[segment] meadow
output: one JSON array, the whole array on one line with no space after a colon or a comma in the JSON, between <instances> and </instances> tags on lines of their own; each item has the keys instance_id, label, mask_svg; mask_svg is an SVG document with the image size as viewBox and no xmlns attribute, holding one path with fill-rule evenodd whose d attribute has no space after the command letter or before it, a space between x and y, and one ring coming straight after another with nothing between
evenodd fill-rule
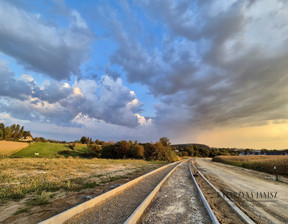
<instances>
[{"instance_id":1,"label":"meadow","mask_svg":"<svg viewBox=\"0 0 288 224\"><path fill-rule=\"evenodd\" d=\"M256 155L252 156L218 156L212 159L214 160L212 161L224 163L241 167L259 171L268 173L272 174L276 174L275 173L274 165L276 167L277 173L277 174L284 175L288 176L288 156L267 156Z\"/></svg>"},{"instance_id":2,"label":"meadow","mask_svg":"<svg viewBox=\"0 0 288 224\"><path fill-rule=\"evenodd\" d=\"M0 158L7 157L16 152L30 145L28 144L30 143L21 142L5 141L0 141Z\"/></svg>"},{"instance_id":3,"label":"meadow","mask_svg":"<svg viewBox=\"0 0 288 224\"><path fill-rule=\"evenodd\" d=\"M44 142L36 142L25 148L11 155L11 157L16 158L45 158L50 157L48 158L59 157L66 157L70 156L75 157L92 157L91 152L88 148L86 144L76 144L75 148L72 150L69 146L69 144L52 143Z\"/></svg>"}]
</instances>

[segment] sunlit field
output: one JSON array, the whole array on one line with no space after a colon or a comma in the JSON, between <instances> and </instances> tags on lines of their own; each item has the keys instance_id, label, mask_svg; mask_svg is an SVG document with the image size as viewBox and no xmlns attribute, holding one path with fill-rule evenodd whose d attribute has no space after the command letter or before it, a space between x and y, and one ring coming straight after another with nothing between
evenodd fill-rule
<instances>
[{"instance_id":1,"label":"sunlit field","mask_svg":"<svg viewBox=\"0 0 288 224\"><path fill-rule=\"evenodd\" d=\"M67 144L41 142L37 142L33 144L32 144L26 148L12 155L12 157L21 158L41 158L50 157L48 158L55 157L66 157L70 156L75 157L77 156L82 157L89 157L90 153L91 153L88 148L86 144L77 144L73 150L69 148L69 145Z\"/></svg>"},{"instance_id":2,"label":"sunlit field","mask_svg":"<svg viewBox=\"0 0 288 224\"><path fill-rule=\"evenodd\" d=\"M20 142L6 141L0 141L0 158L2 157L6 157L28 146L29 146L29 143Z\"/></svg>"},{"instance_id":3,"label":"sunlit field","mask_svg":"<svg viewBox=\"0 0 288 224\"><path fill-rule=\"evenodd\" d=\"M275 172L274 165L276 168L276 170L278 174L287 175L288 177L288 156L267 156L256 155L252 156L218 156L214 158L213 157L213 161L220 162L228 164L242 167L255 170L273 174L275 174Z\"/></svg>"},{"instance_id":4,"label":"sunlit field","mask_svg":"<svg viewBox=\"0 0 288 224\"><path fill-rule=\"evenodd\" d=\"M79 191L83 189L95 187L104 183L123 178L141 171L141 170L156 167L166 162L150 162L142 160L129 160L95 159L75 159L71 158L67 159L56 158L52 159L44 158L25 158L17 159L7 158L0 160L0 202L2 203L10 199L15 199L24 198L27 194L44 195L50 195L54 192L61 190L68 191Z\"/></svg>"}]
</instances>

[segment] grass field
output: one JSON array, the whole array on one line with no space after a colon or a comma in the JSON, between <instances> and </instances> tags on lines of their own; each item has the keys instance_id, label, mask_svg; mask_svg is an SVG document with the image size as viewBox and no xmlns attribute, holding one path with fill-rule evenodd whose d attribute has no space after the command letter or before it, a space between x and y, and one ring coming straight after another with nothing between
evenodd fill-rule
<instances>
[{"instance_id":1,"label":"grass field","mask_svg":"<svg viewBox=\"0 0 288 224\"><path fill-rule=\"evenodd\" d=\"M62 156L69 157L67 156L77 157L75 156L84 157L89 157L90 150L89 152L87 145L78 144L75 146L75 150L70 149L68 145L69 144L51 143L47 143L37 142L33 144L32 144L26 148L22 150L21 150L11 156L14 158L33 158L37 157L41 158L50 157L57 157Z\"/></svg>"},{"instance_id":2,"label":"grass field","mask_svg":"<svg viewBox=\"0 0 288 224\"><path fill-rule=\"evenodd\" d=\"M256 156L218 156L214 158L213 157L213 161L220 162L228 164L246 168L255 170L272 174L275 174L274 166L276 166L277 172L279 174L288 176L288 156L258 156L254 155Z\"/></svg>"},{"instance_id":3,"label":"grass field","mask_svg":"<svg viewBox=\"0 0 288 224\"><path fill-rule=\"evenodd\" d=\"M21 142L5 141L0 141L0 158L2 157L6 157L26 147L30 144L28 143Z\"/></svg>"},{"instance_id":4,"label":"grass field","mask_svg":"<svg viewBox=\"0 0 288 224\"><path fill-rule=\"evenodd\" d=\"M41 201L50 200L49 197L55 193L53 192L66 191L78 191L83 189L95 187L101 184L109 182L118 179L127 177L127 175L131 175L144 169L156 167L166 163L164 162L153 162L141 160L135 160L87 159L67 159L55 158L51 159L45 158L7 158L0 160L0 202L4 203L6 201L10 199L19 199L24 197L28 194Z\"/></svg>"}]
</instances>

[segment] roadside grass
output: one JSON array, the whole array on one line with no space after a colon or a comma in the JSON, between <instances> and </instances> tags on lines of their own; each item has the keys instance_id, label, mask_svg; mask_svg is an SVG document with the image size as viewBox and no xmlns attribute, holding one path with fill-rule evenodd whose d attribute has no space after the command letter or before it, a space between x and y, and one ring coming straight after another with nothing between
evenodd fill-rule
<instances>
[{"instance_id":1,"label":"roadside grass","mask_svg":"<svg viewBox=\"0 0 288 224\"><path fill-rule=\"evenodd\" d=\"M70 149L68 144L53 143L41 142L37 142L33 144L32 144L26 148L23 149L11 155L10 157L15 158L35 158L56 157L66 157L70 156L75 157L92 157L91 153L88 148L86 144L82 145L83 144L78 144L76 145L74 150Z\"/></svg>"},{"instance_id":2,"label":"roadside grass","mask_svg":"<svg viewBox=\"0 0 288 224\"><path fill-rule=\"evenodd\" d=\"M167 162L136 160L123 160L101 159L94 160L92 159L75 159L71 158L67 159L57 158L7 158L0 160L0 205L10 200L19 200L24 198L28 195L32 194L34 199L29 202L29 206L33 206L48 203L53 192L56 193L60 191L78 191L89 188L93 188L105 183L124 178L139 172L144 169L156 168L167 163Z\"/></svg>"},{"instance_id":3,"label":"roadside grass","mask_svg":"<svg viewBox=\"0 0 288 224\"><path fill-rule=\"evenodd\" d=\"M232 165L250 169L268 173L272 174L276 174L275 173L274 165L276 168L277 174L281 175L285 175L288 176L288 156L267 156L256 155L252 156L218 156L212 159L214 160L212 161L224 163Z\"/></svg>"}]
</instances>

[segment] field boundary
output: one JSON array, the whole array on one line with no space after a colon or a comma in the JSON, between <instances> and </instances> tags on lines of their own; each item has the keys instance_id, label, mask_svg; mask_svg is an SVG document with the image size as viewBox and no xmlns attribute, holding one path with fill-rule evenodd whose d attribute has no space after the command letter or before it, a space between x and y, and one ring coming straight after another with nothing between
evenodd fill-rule
<instances>
[{"instance_id":1,"label":"field boundary","mask_svg":"<svg viewBox=\"0 0 288 224\"><path fill-rule=\"evenodd\" d=\"M161 181L152 191L144 200L136 209L124 223L125 224L136 224L139 220L145 211L152 201L155 196L159 191L161 187L172 174L178 167L186 161L186 160L181 162L168 173Z\"/></svg>"},{"instance_id":2,"label":"field boundary","mask_svg":"<svg viewBox=\"0 0 288 224\"><path fill-rule=\"evenodd\" d=\"M61 213L39 223L40 224L45 224L62 223L68 220L74 216L94 206L123 191L127 188L135 184L148 176L168 167L168 166L172 166L180 162L173 162L175 163L168 164L150 172L146 174L124 184L114 189L109 191L90 200L71 208Z\"/></svg>"}]
</instances>

